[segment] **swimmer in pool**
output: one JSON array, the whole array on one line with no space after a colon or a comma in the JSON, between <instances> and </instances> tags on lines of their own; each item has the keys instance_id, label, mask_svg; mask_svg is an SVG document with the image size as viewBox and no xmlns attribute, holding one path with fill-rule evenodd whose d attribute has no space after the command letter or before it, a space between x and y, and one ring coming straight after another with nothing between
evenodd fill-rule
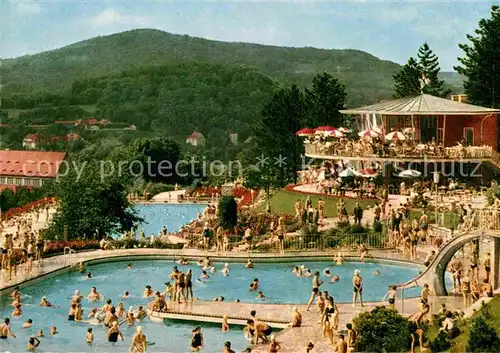
<instances>
[{"instance_id":1,"label":"swimmer in pool","mask_svg":"<svg viewBox=\"0 0 500 353\"><path fill-rule=\"evenodd\" d=\"M227 277L229 274L229 268L228 263L225 263L224 267L222 271L223 276Z\"/></svg>"},{"instance_id":2,"label":"swimmer in pool","mask_svg":"<svg viewBox=\"0 0 500 353\"><path fill-rule=\"evenodd\" d=\"M216 268L215 267L211 267L210 270L210 271L212 274L216 274Z\"/></svg>"},{"instance_id":3,"label":"swimmer in pool","mask_svg":"<svg viewBox=\"0 0 500 353\"><path fill-rule=\"evenodd\" d=\"M250 285L249 286L249 291L256 291L258 290L260 285L259 282L258 278L254 278L254 279Z\"/></svg>"},{"instance_id":4,"label":"swimmer in pool","mask_svg":"<svg viewBox=\"0 0 500 353\"><path fill-rule=\"evenodd\" d=\"M309 269L307 269L304 275L304 277L311 277L312 275L311 270Z\"/></svg>"},{"instance_id":5,"label":"swimmer in pool","mask_svg":"<svg viewBox=\"0 0 500 353\"><path fill-rule=\"evenodd\" d=\"M325 270L324 268L323 275L326 277L331 277L332 275L329 269L327 267Z\"/></svg>"},{"instance_id":6,"label":"swimmer in pool","mask_svg":"<svg viewBox=\"0 0 500 353\"><path fill-rule=\"evenodd\" d=\"M32 319L28 319L23 325L22 327L25 328L29 328L31 327L33 323Z\"/></svg>"},{"instance_id":7,"label":"swimmer in pool","mask_svg":"<svg viewBox=\"0 0 500 353\"><path fill-rule=\"evenodd\" d=\"M381 273L382 272L378 269L372 274L375 276L379 276Z\"/></svg>"},{"instance_id":8,"label":"swimmer in pool","mask_svg":"<svg viewBox=\"0 0 500 353\"><path fill-rule=\"evenodd\" d=\"M91 288L91 291L87 297L88 300L91 301L96 302L100 300L101 300L102 296L99 292L98 293L95 286Z\"/></svg>"},{"instance_id":9,"label":"swimmer in pool","mask_svg":"<svg viewBox=\"0 0 500 353\"><path fill-rule=\"evenodd\" d=\"M125 291L121 298L123 299L127 299L130 298L130 295L128 291Z\"/></svg>"},{"instance_id":10,"label":"swimmer in pool","mask_svg":"<svg viewBox=\"0 0 500 353\"><path fill-rule=\"evenodd\" d=\"M56 326L52 326L50 331L50 335L53 336L57 335L58 333L57 328Z\"/></svg>"},{"instance_id":11,"label":"swimmer in pool","mask_svg":"<svg viewBox=\"0 0 500 353\"><path fill-rule=\"evenodd\" d=\"M81 302L82 297L83 298L80 294L80 291L79 290L75 290L74 294L71 299L71 303L76 303L74 304Z\"/></svg>"},{"instance_id":12,"label":"swimmer in pool","mask_svg":"<svg viewBox=\"0 0 500 353\"><path fill-rule=\"evenodd\" d=\"M21 304L17 304L15 307L15 308L11 315L14 317L19 317L23 315L22 306Z\"/></svg>"},{"instance_id":13,"label":"swimmer in pool","mask_svg":"<svg viewBox=\"0 0 500 353\"><path fill-rule=\"evenodd\" d=\"M92 275L89 271L87 274L87 279L92 279Z\"/></svg>"},{"instance_id":14,"label":"swimmer in pool","mask_svg":"<svg viewBox=\"0 0 500 353\"><path fill-rule=\"evenodd\" d=\"M128 264L127 269L130 270L134 267L133 266L130 262L130 264Z\"/></svg>"},{"instance_id":15,"label":"swimmer in pool","mask_svg":"<svg viewBox=\"0 0 500 353\"><path fill-rule=\"evenodd\" d=\"M245 266L245 268L249 269L254 267L254 266L250 258L249 258Z\"/></svg>"},{"instance_id":16,"label":"swimmer in pool","mask_svg":"<svg viewBox=\"0 0 500 353\"><path fill-rule=\"evenodd\" d=\"M302 269L301 267L297 267L296 275L299 277L302 277L303 275Z\"/></svg>"},{"instance_id":17,"label":"swimmer in pool","mask_svg":"<svg viewBox=\"0 0 500 353\"><path fill-rule=\"evenodd\" d=\"M44 298L43 296L39 305L41 307L54 307L54 305L48 301L46 297L44 295Z\"/></svg>"},{"instance_id":18,"label":"swimmer in pool","mask_svg":"<svg viewBox=\"0 0 500 353\"><path fill-rule=\"evenodd\" d=\"M343 257L341 253L338 253L336 257L334 259L336 265L342 265L344 261Z\"/></svg>"},{"instance_id":19,"label":"swimmer in pool","mask_svg":"<svg viewBox=\"0 0 500 353\"><path fill-rule=\"evenodd\" d=\"M335 283L339 281L340 279L341 278L337 275L336 275L334 276L333 276L330 282L331 283Z\"/></svg>"},{"instance_id":20,"label":"swimmer in pool","mask_svg":"<svg viewBox=\"0 0 500 353\"><path fill-rule=\"evenodd\" d=\"M260 292L259 290L257 297L256 295L256 299L266 299L266 297L261 290Z\"/></svg>"},{"instance_id":21,"label":"swimmer in pool","mask_svg":"<svg viewBox=\"0 0 500 353\"><path fill-rule=\"evenodd\" d=\"M91 345L93 343L94 337L92 328L88 328L87 330L86 337L86 343Z\"/></svg>"},{"instance_id":22,"label":"swimmer in pool","mask_svg":"<svg viewBox=\"0 0 500 353\"><path fill-rule=\"evenodd\" d=\"M205 272L207 271L203 270L200 279L204 281L209 279L211 277Z\"/></svg>"},{"instance_id":23,"label":"swimmer in pool","mask_svg":"<svg viewBox=\"0 0 500 353\"><path fill-rule=\"evenodd\" d=\"M150 285L147 285L145 288L143 295L143 298L148 298L154 295L154 291L152 290Z\"/></svg>"},{"instance_id":24,"label":"swimmer in pool","mask_svg":"<svg viewBox=\"0 0 500 353\"><path fill-rule=\"evenodd\" d=\"M214 301L221 302L225 300L226 299L222 296L218 297L216 297L212 300Z\"/></svg>"},{"instance_id":25,"label":"swimmer in pool","mask_svg":"<svg viewBox=\"0 0 500 353\"><path fill-rule=\"evenodd\" d=\"M177 263L180 265L187 265L190 263L182 256L181 256Z\"/></svg>"}]
</instances>

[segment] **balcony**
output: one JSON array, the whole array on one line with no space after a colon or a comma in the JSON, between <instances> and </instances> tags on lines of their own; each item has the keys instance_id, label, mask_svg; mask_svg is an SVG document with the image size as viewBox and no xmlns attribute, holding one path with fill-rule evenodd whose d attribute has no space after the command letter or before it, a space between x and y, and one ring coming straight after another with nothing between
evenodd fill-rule
<instances>
[{"instance_id":1,"label":"balcony","mask_svg":"<svg viewBox=\"0 0 500 353\"><path fill-rule=\"evenodd\" d=\"M399 146L391 147L374 145L357 141L341 142L337 141L317 142L304 141L306 156L313 158L325 159L368 160L413 161L419 160L426 161L467 161L490 160L497 156L491 146L474 146L466 147L462 146L448 147L437 146L429 144L419 144L412 146Z\"/></svg>"}]
</instances>

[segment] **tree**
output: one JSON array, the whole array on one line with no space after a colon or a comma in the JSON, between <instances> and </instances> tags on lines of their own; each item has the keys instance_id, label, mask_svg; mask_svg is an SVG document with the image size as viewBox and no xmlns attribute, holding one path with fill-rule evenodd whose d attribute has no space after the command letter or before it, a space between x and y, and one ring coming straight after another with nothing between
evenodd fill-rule
<instances>
[{"instance_id":1,"label":"tree","mask_svg":"<svg viewBox=\"0 0 500 353\"><path fill-rule=\"evenodd\" d=\"M61 176L59 182L53 184L54 190L59 200L60 210L55 216L53 222L44 235L48 239L61 239L64 231L64 226L68 225L68 238L92 238L96 235L101 236L129 230L141 220L132 209L127 197L125 186L119 175L115 174L110 175L102 173L100 163L79 164L78 168L70 168L66 176Z\"/></svg>"},{"instance_id":2,"label":"tree","mask_svg":"<svg viewBox=\"0 0 500 353\"><path fill-rule=\"evenodd\" d=\"M461 65L454 68L457 72L467 77L464 83L465 92L467 93L469 101L474 104L495 108L500 108L500 8L494 5L491 10L491 18L487 19L481 19L479 22L479 28L475 30L475 36L471 35L466 35L471 44L459 44L460 49L464 50L464 57L458 59Z\"/></svg>"},{"instance_id":3,"label":"tree","mask_svg":"<svg viewBox=\"0 0 500 353\"><path fill-rule=\"evenodd\" d=\"M237 204L233 196L223 196L219 201L218 210L219 208L219 224L226 230L233 230L237 223Z\"/></svg>"},{"instance_id":4,"label":"tree","mask_svg":"<svg viewBox=\"0 0 500 353\"><path fill-rule=\"evenodd\" d=\"M393 76L395 88L394 98L399 98L409 96L417 95L421 93L419 78L420 76L420 70L417 62L412 56L406 64L402 67L400 71Z\"/></svg>"},{"instance_id":5,"label":"tree","mask_svg":"<svg viewBox=\"0 0 500 353\"><path fill-rule=\"evenodd\" d=\"M417 59L410 57L408 61L397 74L393 75L395 87L395 98L417 95L423 93L441 97L445 97L451 93L451 90L446 90L443 88L444 80L439 80L438 75L440 71L439 60L429 47L426 42L418 49ZM423 84L420 83L423 79Z\"/></svg>"},{"instance_id":6,"label":"tree","mask_svg":"<svg viewBox=\"0 0 500 353\"><path fill-rule=\"evenodd\" d=\"M303 147L302 142L295 136L295 132L298 131L306 119L306 105L304 95L295 84L290 88L282 89L275 94L269 103L266 104L261 113L261 119L255 132L256 134L258 155L260 159L255 161L259 168L266 167L266 171L271 174L276 176L273 186L283 186L292 181L296 181L297 178L296 173L300 166L300 158Z\"/></svg>"},{"instance_id":7,"label":"tree","mask_svg":"<svg viewBox=\"0 0 500 353\"><path fill-rule=\"evenodd\" d=\"M342 115L339 110L343 109L346 97L345 87L335 78L327 72L322 74L318 74L313 78L311 90L307 89L306 88L305 95L309 116L309 124L304 124L313 127L324 125L331 125L340 127L342 123Z\"/></svg>"},{"instance_id":8,"label":"tree","mask_svg":"<svg viewBox=\"0 0 500 353\"><path fill-rule=\"evenodd\" d=\"M178 176L175 173L177 164L181 153L179 145L172 140L165 138L158 138L152 139L142 138L144 139L137 140L133 149L133 154L142 161L144 167L143 170L143 176L146 181L153 181L169 183L171 184L178 180Z\"/></svg>"},{"instance_id":9,"label":"tree","mask_svg":"<svg viewBox=\"0 0 500 353\"><path fill-rule=\"evenodd\" d=\"M488 352L495 353L500 352L500 340L494 328L490 327L485 320L482 315L480 315L473 319L470 327L470 331L468 341L467 352L479 353L482 352Z\"/></svg>"},{"instance_id":10,"label":"tree","mask_svg":"<svg viewBox=\"0 0 500 353\"><path fill-rule=\"evenodd\" d=\"M408 320L400 315L397 311L383 307L377 307L370 312L364 312L358 315L353 321L359 336L359 345L360 351L367 352L400 352L407 351L410 344L410 334L408 328Z\"/></svg>"},{"instance_id":11,"label":"tree","mask_svg":"<svg viewBox=\"0 0 500 353\"><path fill-rule=\"evenodd\" d=\"M422 78L427 81L423 87L422 90L423 93L445 98L447 96L452 92L449 89L445 90L442 86L445 84L444 80L439 80L438 74L440 73L439 61L438 57L432 51L426 42L419 48L418 55L420 73L419 78Z\"/></svg>"}]
</instances>

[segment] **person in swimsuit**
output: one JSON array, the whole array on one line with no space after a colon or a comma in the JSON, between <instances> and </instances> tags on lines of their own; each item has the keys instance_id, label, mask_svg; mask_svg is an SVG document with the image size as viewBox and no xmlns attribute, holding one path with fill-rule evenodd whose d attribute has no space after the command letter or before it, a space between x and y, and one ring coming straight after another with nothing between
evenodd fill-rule
<instances>
[{"instance_id":1,"label":"person in swimsuit","mask_svg":"<svg viewBox=\"0 0 500 353\"><path fill-rule=\"evenodd\" d=\"M432 291L430 289L428 283L424 284L424 288L422 289L421 296L421 302L425 304L429 305L429 297L432 293Z\"/></svg>"},{"instance_id":2,"label":"person in swimsuit","mask_svg":"<svg viewBox=\"0 0 500 353\"><path fill-rule=\"evenodd\" d=\"M9 324L10 326L10 319L5 317L4 322L0 327L0 339L7 339L9 335L14 338L16 338L16 336L11 330Z\"/></svg>"},{"instance_id":3,"label":"person in swimsuit","mask_svg":"<svg viewBox=\"0 0 500 353\"><path fill-rule=\"evenodd\" d=\"M114 306L110 306L112 307L106 312L104 320L104 326L108 327L112 327L112 325L114 322L118 322L118 318L115 314L116 310Z\"/></svg>"},{"instance_id":4,"label":"person in swimsuit","mask_svg":"<svg viewBox=\"0 0 500 353\"><path fill-rule=\"evenodd\" d=\"M119 326L117 321L114 321L111 327L108 331L107 334L108 342L116 343L118 341L118 337L120 337L120 338L123 342L124 340L123 336L119 329Z\"/></svg>"},{"instance_id":5,"label":"person in swimsuit","mask_svg":"<svg viewBox=\"0 0 500 353\"><path fill-rule=\"evenodd\" d=\"M178 292L177 297L179 305L181 302L181 295L182 297L184 302L187 306L186 289L186 277L184 273L183 272L179 272L178 279Z\"/></svg>"},{"instance_id":6,"label":"person in swimsuit","mask_svg":"<svg viewBox=\"0 0 500 353\"><path fill-rule=\"evenodd\" d=\"M57 328L56 326L52 326L50 330L50 335L53 336L57 335L58 333Z\"/></svg>"},{"instance_id":7,"label":"person in swimsuit","mask_svg":"<svg viewBox=\"0 0 500 353\"><path fill-rule=\"evenodd\" d=\"M344 334L340 334L335 346L334 351L337 353L347 353L348 347L348 345L344 338Z\"/></svg>"},{"instance_id":8,"label":"person in swimsuit","mask_svg":"<svg viewBox=\"0 0 500 353\"><path fill-rule=\"evenodd\" d=\"M324 283L319 278L320 273L317 270L314 274L312 284L312 290L311 297L310 297L306 311L309 311L311 305L316 297L317 296L319 295L319 287Z\"/></svg>"},{"instance_id":9,"label":"person in swimsuit","mask_svg":"<svg viewBox=\"0 0 500 353\"><path fill-rule=\"evenodd\" d=\"M228 320L228 316L226 315L223 316L222 326L221 328L222 332L228 332L230 328L229 327Z\"/></svg>"},{"instance_id":10,"label":"person in swimsuit","mask_svg":"<svg viewBox=\"0 0 500 353\"><path fill-rule=\"evenodd\" d=\"M355 350L356 338L357 340L357 334L353 327L351 323L349 323L346 325L347 331L347 340L348 352L354 352Z\"/></svg>"},{"instance_id":11,"label":"person in swimsuit","mask_svg":"<svg viewBox=\"0 0 500 353\"><path fill-rule=\"evenodd\" d=\"M203 340L203 336L201 332L201 327L197 326L192 332L191 345L191 352L198 352L202 349L204 345Z\"/></svg>"},{"instance_id":12,"label":"person in swimsuit","mask_svg":"<svg viewBox=\"0 0 500 353\"><path fill-rule=\"evenodd\" d=\"M235 351L231 349L231 343L230 341L226 341L224 344L224 351L223 349L222 353L235 353Z\"/></svg>"},{"instance_id":13,"label":"person in swimsuit","mask_svg":"<svg viewBox=\"0 0 500 353\"><path fill-rule=\"evenodd\" d=\"M274 335L273 334L270 338L269 353L277 353L281 348L280 344L277 341L276 343L276 339Z\"/></svg>"},{"instance_id":14,"label":"person in swimsuit","mask_svg":"<svg viewBox=\"0 0 500 353\"><path fill-rule=\"evenodd\" d=\"M71 304L68 316L68 321L75 321L76 311L76 304L72 303L74 304Z\"/></svg>"},{"instance_id":15,"label":"person in swimsuit","mask_svg":"<svg viewBox=\"0 0 500 353\"><path fill-rule=\"evenodd\" d=\"M56 307L51 303L49 302L45 296L44 297L43 296L39 305L41 307Z\"/></svg>"},{"instance_id":16,"label":"person in swimsuit","mask_svg":"<svg viewBox=\"0 0 500 353\"><path fill-rule=\"evenodd\" d=\"M395 304L397 296L397 287L393 285L385 295L383 299L388 298L389 308L395 310Z\"/></svg>"},{"instance_id":17,"label":"person in swimsuit","mask_svg":"<svg viewBox=\"0 0 500 353\"><path fill-rule=\"evenodd\" d=\"M249 287L249 291L257 291L259 288L259 282L258 278L254 278L253 282L251 283Z\"/></svg>"},{"instance_id":18,"label":"person in swimsuit","mask_svg":"<svg viewBox=\"0 0 500 353\"><path fill-rule=\"evenodd\" d=\"M301 327L302 320L302 316L300 312L298 311L298 307L294 307L292 325L291 323L291 327Z\"/></svg>"},{"instance_id":19,"label":"person in swimsuit","mask_svg":"<svg viewBox=\"0 0 500 353\"><path fill-rule=\"evenodd\" d=\"M19 317L23 315L22 306L21 304L17 304L15 307L15 308L11 315L14 317Z\"/></svg>"},{"instance_id":20,"label":"person in swimsuit","mask_svg":"<svg viewBox=\"0 0 500 353\"><path fill-rule=\"evenodd\" d=\"M33 352L37 349L36 348L40 345L40 342L38 338L34 337L30 337L29 339L28 346L28 351Z\"/></svg>"},{"instance_id":21,"label":"person in swimsuit","mask_svg":"<svg viewBox=\"0 0 500 353\"><path fill-rule=\"evenodd\" d=\"M150 284L149 286L148 284L145 288L143 295L143 298L148 298L154 295L153 289L152 291Z\"/></svg>"},{"instance_id":22,"label":"person in swimsuit","mask_svg":"<svg viewBox=\"0 0 500 353\"><path fill-rule=\"evenodd\" d=\"M356 269L358 270L355 270L354 275L352 279L353 287L353 306L355 306L357 301L358 296L359 294L359 300L362 307L364 307L362 296L363 279L360 275L360 270Z\"/></svg>"},{"instance_id":23,"label":"person in swimsuit","mask_svg":"<svg viewBox=\"0 0 500 353\"><path fill-rule=\"evenodd\" d=\"M249 269L252 268L253 268L253 264L250 258L248 258L248 260L245 266L245 268Z\"/></svg>"},{"instance_id":24,"label":"person in swimsuit","mask_svg":"<svg viewBox=\"0 0 500 353\"><path fill-rule=\"evenodd\" d=\"M91 345L93 343L94 337L92 328L88 328L87 330L86 337L86 343Z\"/></svg>"},{"instance_id":25,"label":"person in swimsuit","mask_svg":"<svg viewBox=\"0 0 500 353\"><path fill-rule=\"evenodd\" d=\"M96 302L100 300L101 300L102 297L100 293L98 291L97 293L96 287L92 287L91 290L91 291L87 297L88 300L91 301Z\"/></svg>"},{"instance_id":26,"label":"person in swimsuit","mask_svg":"<svg viewBox=\"0 0 500 353\"><path fill-rule=\"evenodd\" d=\"M136 329L136 333L132 339L130 350L131 353L142 353L146 352L147 347L147 343L146 336L143 334L141 326L137 326Z\"/></svg>"}]
</instances>

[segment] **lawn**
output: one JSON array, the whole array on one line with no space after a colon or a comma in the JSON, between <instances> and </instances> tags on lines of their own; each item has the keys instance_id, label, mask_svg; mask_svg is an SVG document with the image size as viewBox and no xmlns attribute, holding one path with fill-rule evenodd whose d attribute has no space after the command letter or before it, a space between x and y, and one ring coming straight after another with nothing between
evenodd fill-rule
<instances>
[{"instance_id":1,"label":"lawn","mask_svg":"<svg viewBox=\"0 0 500 353\"><path fill-rule=\"evenodd\" d=\"M469 335L469 325L472 318L467 320L466 324L460 327L460 335L456 338L452 340L452 346L448 352L453 353L462 353L467 351L467 346ZM498 335L500 332L500 297L497 296L492 300L488 303L489 307L490 318L486 320L488 324L496 330ZM430 339L434 339L437 335L438 331L435 327L431 327L425 335ZM473 317L480 314L476 313Z\"/></svg>"},{"instance_id":2,"label":"lawn","mask_svg":"<svg viewBox=\"0 0 500 353\"><path fill-rule=\"evenodd\" d=\"M304 205L308 195L306 194L292 192L284 190L280 190L272 193L272 195L269 201L272 213L281 214L285 213L295 215L295 211L294 206L297 199L301 200L302 205ZM325 217L337 217L337 203L340 198L332 197L322 197L318 195L311 195L311 199L313 203L313 207L317 207L317 202L321 197L325 202ZM350 216L351 216L356 202L359 202L362 208L365 209L375 204L376 200L361 200L345 198L347 210ZM263 203L258 207L258 211L265 211L267 203Z\"/></svg>"}]
</instances>

